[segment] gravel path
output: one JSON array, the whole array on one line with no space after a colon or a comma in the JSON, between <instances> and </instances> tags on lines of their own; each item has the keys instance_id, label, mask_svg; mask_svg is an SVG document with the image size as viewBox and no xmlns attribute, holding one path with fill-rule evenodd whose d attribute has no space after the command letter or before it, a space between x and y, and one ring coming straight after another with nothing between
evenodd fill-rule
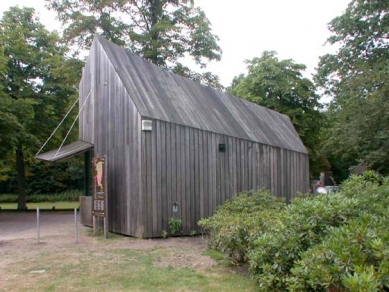
<instances>
[{"instance_id":1,"label":"gravel path","mask_svg":"<svg viewBox=\"0 0 389 292\"><path fill-rule=\"evenodd\" d=\"M16 212L0 212L0 241L4 240L23 239L37 238L37 216L35 212L22 213ZM74 213L70 212L66 213L46 212L40 212L40 236L42 237L56 235L67 235L71 236L74 232Z\"/></svg>"}]
</instances>

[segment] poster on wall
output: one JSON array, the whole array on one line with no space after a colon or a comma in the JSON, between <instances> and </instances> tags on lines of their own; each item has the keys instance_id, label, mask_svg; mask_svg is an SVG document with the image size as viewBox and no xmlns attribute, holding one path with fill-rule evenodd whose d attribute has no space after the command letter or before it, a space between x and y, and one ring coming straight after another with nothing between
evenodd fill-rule
<instances>
[{"instance_id":1,"label":"poster on wall","mask_svg":"<svg viewBox=\"0 0 389 292\"><path fill-rule=\"evenodd\" d=\"M93 216L102 217L106 217L107 197L107 178L106 161L106 157L101 157L93 159L93 171L94 175L93 190Z\"/></svg>"}]
</instances>

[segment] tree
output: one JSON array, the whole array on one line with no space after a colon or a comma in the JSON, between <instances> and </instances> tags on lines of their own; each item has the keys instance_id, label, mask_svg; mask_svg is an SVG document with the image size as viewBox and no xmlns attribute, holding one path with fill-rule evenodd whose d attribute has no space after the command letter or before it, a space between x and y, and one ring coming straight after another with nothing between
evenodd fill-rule
<instances>
[{"instance_id":1,"label":"tree","mask_svg":"<svg viewBox=\"0 0 389 292\"><path fill-rule=\"evenodd\" d=\"M121 46L125 46L131 51L172 72L221 89L218 78L209 72L202 74L194 72L179 62L181 58L189 56L202 68L206 68L206 61L221 60L221 50L217 43L218 37L212 33L210 22L200 8L194 6L194 0L106 0L96 1L82 0L78 1L58 0L47 0L48 8L57 12L59 20L65 25L64 38L68 43L84 49L90 47L94 34L100 34L109 40Z\"/></svg>"},{"instance_id":2,"label":"tree","mask_svg":"<svg viewBox=\"0 0 389 292\"><path fill-rule=\"evenodd\" d=\"M289 59L287 60L278 60L276 52L272 51L265 51L261 57L245 61L248 65L248 73L246 76L242 74L234 78L232 85L229 89L230 93L248 100L252 102L279 112L288 115L308 150L310 157L310 171L312 176L317 176L319 172L325 169L328 164L320 152L321 131L320 129L324 120L323 116L319 111L320 105L314 84L308 79L302 77L302 72L306 67L302 64L298 64Z\"/></svg>"},{"instance_id":3,"label":"tree","mask_svg":"<svg viewBox=\"0 0 389 292\"><path fill-rule=\"evenodd\" d=\"M341 161L343 168L360 163L366 164L373 169L385 174L389 173L389 155L387 150L389 146L389 27L389 1L375 0L352 0L344 13L330 22L329 27L333 34L327 41L331 44L337 44L341 46L336 54L321 57L318 73L315 78L318 85L323 88L328 95L332 97L328 113L331 123L325 149L328 154Z\"/></svg>"},{"instance_id":4,"label":"tree","mask_svg":"<svg viewBox=\"0 0 389 292\"><path fill-rule=\"evenodd\" d=\"M47 31L36 16L33 8L25 8L11 7L9 11L5 12L0 22L0 42L3 46L0 60L2 65L0 69L3 77L0 81L1 92L0 97L0 157L2 164L9 165L15 162L18 175L18 190L19 196L18 209L25 209L26 205L25 188L26 164L30 164L32 156L58 123L68 109L70 100L75 98L76 90L71 75L66 75L66 72L70 72L70 63L72 67L71 74L75 76L80 75L81 64L77 61L64 59L68 48L61 45L58 34Z\"/></svg>"}]
</instances>

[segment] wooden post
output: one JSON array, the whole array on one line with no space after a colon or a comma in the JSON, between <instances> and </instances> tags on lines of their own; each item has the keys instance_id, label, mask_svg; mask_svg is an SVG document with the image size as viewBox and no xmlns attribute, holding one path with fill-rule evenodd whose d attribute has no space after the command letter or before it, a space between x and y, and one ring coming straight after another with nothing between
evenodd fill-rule
<instances>
[{"instance_id":1,"label":"wooden post","mask_svg":"<svg viewBox=\"0 0 389 292\"><path fill-rule=\"evenodd\" d=\"M90 192L90 156L90 151L88 151L84 153L84 196L89 196Z\"/></svg>"}]
</instances>

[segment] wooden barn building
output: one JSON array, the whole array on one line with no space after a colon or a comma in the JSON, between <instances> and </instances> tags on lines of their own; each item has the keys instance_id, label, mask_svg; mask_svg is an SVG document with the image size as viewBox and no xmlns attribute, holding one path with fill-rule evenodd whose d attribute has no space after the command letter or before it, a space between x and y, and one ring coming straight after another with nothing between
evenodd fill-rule
<instances>
[{"instance_id":1,"label":"wooden barn building","mask_svg":"<svg viewBox=\"0 0 389 292\"><path fill-rule=\"evenodd\" d=\"M168 220L174 215L182 220L184 235L196 229L198 220L212 215L216 208L233 195L245 190L265 188L270 189L273 195L290 199L298 192L307 192L309 183L308 153L292 124L287 116L170 73L102 38L97 36L93 42L80 85L79 141L63 148L57 157L61 158L92 149L95 157L107 156L108 220L109 231L139 237L160 237L163 230L169 230ZM177 212L173 214L175 204Z\"/></svg>"}]
</instances>

